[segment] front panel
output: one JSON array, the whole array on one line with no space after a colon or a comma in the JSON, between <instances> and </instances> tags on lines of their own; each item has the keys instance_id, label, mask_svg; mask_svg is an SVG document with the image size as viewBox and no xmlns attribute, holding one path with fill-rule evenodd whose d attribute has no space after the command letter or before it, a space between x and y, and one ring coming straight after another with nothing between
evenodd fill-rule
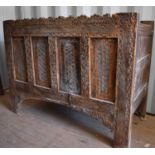
<instances>
[{"instance_id":1,"label":"front panel","mask_svg":"<svg viewBox=\"0 0 155 155\"><path fill-rule=\"evenodd\" d=\"M33 72L34 85L42 87L43 89L46 88L51 89L51 85L52 77L54 71L57 74L54 81L57 88L52 88L58 90L56 91L61 92L83 96L86 94L88 94L87 98L91 99L96 100L115 102L115 90L116 78L117 44L117 38L104 38L106 37L99 38L91 37L87 36L87 41L84 42L82 37L69 37L57 36L53 37L53 49L51 49L51 43L49 43L49 36L30 36L30 40L31 44L29 48L31 54L32 66L29 66ZM15 71L16 79L27 82L28 81L27 70L27 65L26 61L31 61L26 59L24 34L22 37L14 37L13 40L14 57ZM85 91L83 86L88 83L87 89ZM53 72L53 68L53 64L58 64ZM87 53L87 58L85 61L83 56ZM84 49L85 46L88 49Z\"/></svg>"},{"instance_id":2,"label":"front panel","mask_svg":"<svg viewBox=\"0 0 155 155\"><path fill-rule=\"evenodd\" d=\"M90 71L91 91L90 93L91 97L97 99L106 100L114 102L115 100L115 92L116 70L117 50L117 39L113 38L93 38L91 39L90 48Z\"/></svg>"},{"instance_id":3,"label":"front panel","mask_svg":"<svg viewBox=\"0 0 155 155\"><path fill-rule=\"evenodd\" d=\"M24 37L18 36L20 37L12 37L13 51L13 59L12 57L14 65L15 80L22 81L22 82L26 82L28 81L27 70L26 55L25 50Z\"/></svg>"},{"instance_id":4,"label":"front panel","mask_svg":"<svg viewBox=\"0 0 155 155\"><path fill-rule=\"evenodd\" d=\"M67 93L80 94L81 89L80 84L81 86L80 78L81 80L80 69L80 38L72 37L74 38L68 37L61 37L57 39L58 51L59 75L59 90Z\"/></svg>"},{"instance_id":5,"label":"front panel","mask_svg":"<svg viewBox=\"0 0 155 155\"><path fill-rule=\"evenodd\" d=\"M50 68L49 54L48 37L32 37L33 60L34 65L35 77L35 81L36 85L38 85L50 88L51 86Z\"/></svg>"}]
</instances>

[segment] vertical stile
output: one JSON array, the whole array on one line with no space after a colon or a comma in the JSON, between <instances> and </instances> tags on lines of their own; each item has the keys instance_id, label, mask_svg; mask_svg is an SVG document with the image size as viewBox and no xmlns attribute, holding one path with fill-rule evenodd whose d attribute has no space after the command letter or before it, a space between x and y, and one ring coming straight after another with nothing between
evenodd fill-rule
<instances>
[{"instance_id":1,"label":"vertical stile","mask_svg":"<svg viewBox=\"0 0 155 155\"><path fill-rule=\"evenodd\" d=\"M56 37L50 36L48 38L49 49L49 53L50 69L50 73L51 79L50 77L51 81L51 89L55 91L58 91L58 87L57 74L57 69L58 71L57 66L57 62L56 57L57 59L56 54Z\"/></svg>"},{"instance_id":2,"label":"vertical stile","mask_svg":"<svg viewBox=\"0 0 155 155\"><path fill-rule=\"evenodd\" d=\"M34 76L33 65L32 61L33 63L33 58L31 45L31 41L30 36L25 36L24 39L25 46L26 58L27 62L26 60L27 66L28 77L29 87L33 87L31 86L34 85Z\"/></svg>"},{"instance_id":3,"label":"vertical stile","mask_svg":"<svg viewBox=\"0 0 155 155\"><path fill-rule=\"evenodd\" d=\"M88 37L85 36L81 38L81 46L80 53L81 51L80 55L81 69L81 95L83 96L87 96L88 98L89 94L89 58L88 43L88 39L89 41Z\"/></svg>"}]
</instances>

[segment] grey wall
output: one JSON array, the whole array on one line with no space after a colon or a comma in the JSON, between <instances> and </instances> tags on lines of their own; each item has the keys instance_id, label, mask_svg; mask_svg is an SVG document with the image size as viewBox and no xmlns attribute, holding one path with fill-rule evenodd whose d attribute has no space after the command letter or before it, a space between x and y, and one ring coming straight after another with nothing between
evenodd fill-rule
<instances>
[{"instance_id":1,"label":"grey wall","mask_svg":"<svg viewBox=\"0 0 155 155\"><path fill-rule=\"evenodd\" d=\"M92 6L94 7L88 6L66 6L62 7L56 6L12 6L6 7L8 6L2 6L4 7L0 7L0 73L2 76L2 80L4 87L4 88L8 88L8 77L6 65L5 54L4 46L3 27L3 20L12 19L28 18L37 17L46 17L51 16L55 17L60 16L70 16L68 15L77 16L83 14L89 16L93 14L97 14L102 15L106 13L110 13L110 14L118 12L128 12L135 11L139 13L140 13L140 20L154 20L155 18L155 7L135 7L131 6L127 7L127 6L122 7L116 6L108 6L104 7L100 6ZM155 64L155 53L155 39L154 39L152 59L151 72L149 87L148 103L147 110L147 111L155 114L155 94L154 96L155 90L155 70L154 72Z\"/></svg>"}]
</instances>

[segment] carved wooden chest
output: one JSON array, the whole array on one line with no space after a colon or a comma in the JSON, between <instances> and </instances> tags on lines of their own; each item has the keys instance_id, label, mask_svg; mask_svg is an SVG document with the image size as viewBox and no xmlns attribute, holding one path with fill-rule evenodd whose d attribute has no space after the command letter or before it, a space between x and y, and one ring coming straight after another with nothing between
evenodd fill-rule
<instances>
[{"instance_id":1,"label":"carved wooden chest","mask_svg":"<svg viewBox=\"0 0 155 155\"><path fill-rule=\"evenodd\" d=\"M109 15L99 16L95 15L90 17L83 16L77 17L63 17L43 19L29 19L10 21L4 21L5 42L10 79L10 87L12 108L16 111L20 103L26 98L45 100L68 106L83 112L100 121L112 130L114 134L113 143L113 147L128 147L130 143L132 116L139 106L139 113L145 117L147 90L150 67L151 54L154 23L150 21L146 22L139 22L136 13L119 13L111 16Z\"/></svg>"}]
</instances>

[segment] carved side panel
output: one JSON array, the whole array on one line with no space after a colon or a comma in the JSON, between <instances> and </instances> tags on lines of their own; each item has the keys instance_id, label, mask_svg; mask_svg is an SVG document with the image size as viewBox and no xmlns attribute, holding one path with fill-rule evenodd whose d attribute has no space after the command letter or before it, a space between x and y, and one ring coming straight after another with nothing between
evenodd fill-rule
<instances>
[{"instance_id":1,"label":"carved side panel","mask_svg":"<svg viewBox=\"0 0 155 155\"><path fill-rule=\"evenodd\" d=\"M116 69L117 43L117 39L98 38L94 38L92 39L91 40L90 56L91 70L91 97L98 99L111 101L114 102L115 100L115 87L116 73Z\"/></svg>"},{"instance_id":2,"label":"carved side panel","mask_svg":"<svg viewBox=\"0 0 155 155\"><path fill-rule=\"evenodd\" d=\"M46 37L32 37L33 54L34 63L35 73L35 80L36 84L42 86L47 87L51 87L50 69L49 60L49 55L48 38Z\"/></svg>"},{"instance_id":3,"label":"carved side panel","mask_svg":"<svg viewBox=\"0 0 155 155\"><path fill-rule=\"evenodd\" d=\"M24 37L13 37L12 41L13 45L13 50L14 62L15 72L15 76L16 80L18 80L26 82L28 81L26 60L26 56L24 42Z\"/></svg>"},{"instance_id":4,"label":"carved side panel","mask_svg":"<svg viewBox=\"0 0 155 155\"><path fill-rule=\"evenodd\" d=\"M150 62L148 60L150 59L143 59L143 61L139 63L136 64L136 68L135 79L134 95L136 98L136 95L140 93L145 85L148 83L149 72ZM149 58L148 56L147 58Z\"/></svg>"},{"instance_id":5,"label":"carved side panel","mask_svg":"<svg viewBox=\"0 0 155 155\"><path fill-rule=\"evenodd\" d=\"M80 84L80 39L78 38L73 38L68 37L64 38L58 38L58 47L59 71L59 89L61 90L69 93L80 94L80 89L81 91Z\"/></svg>"},{"instance_id":6,"label":"carved side panel","mask_svg":"<svg viewBox=\"0 0 155 155\"><path fill-rule=\"evenodd\" d=\"M145 87L147 86L149 77L150 67L151 56L152 44L152 35L146 34L142 34L145 33L140 31L141 33L137 36L137 40L136 57L135 71L134 86L134 94L135 98L138 97ZM147 32L146 30L145 32Z\"/></svg>"},{"instance_id":7,"label":"carved side panel","mask_svg":"<svg viewBox=\"0 0 155 155\"><path fill-rule=\"evenodd\" d=\"M136 60L135 71L134 88L134 94L135 98L141 93L143 89L148 83L148 81L150 69L151 52L152 48L152 36L150 35L139 35L137 39L137 43Z\"/></svg>"},{"instance_id":8,"label":"carved side panel","mask_svg":"<svg viewBox=\"0 0 155 155\"><path fill-rule=\"evenodd\" d=\"M151 53L152 47L152 37L148 36L139 35L138 38L138 40L137 47L138 45L136 55L137 60L139 60L146 56L147 55Z\"/></svg>"}]
</instances>

